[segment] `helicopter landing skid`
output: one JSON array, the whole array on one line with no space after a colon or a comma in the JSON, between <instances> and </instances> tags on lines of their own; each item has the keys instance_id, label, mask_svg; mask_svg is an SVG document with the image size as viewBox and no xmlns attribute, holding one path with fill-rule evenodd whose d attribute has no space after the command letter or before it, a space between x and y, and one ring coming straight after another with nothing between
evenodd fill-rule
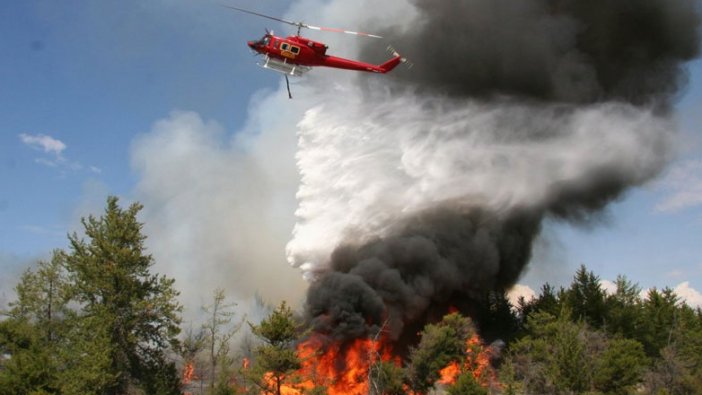
<instances>
[{"instance_id":1,"label":"helicopter landing skid","mask_svg":"<svg viewBox=\"0 0 702 395\"><path fill-rule=\"evenodd\" d=\"M311 69L311 67L302 65L298 65L289 63L285 60L280 60L266 55L265 61L262 63L258 63L261 67L275 71L283 74L295 76L301 76Z\"/></svg>"}]
</instances>

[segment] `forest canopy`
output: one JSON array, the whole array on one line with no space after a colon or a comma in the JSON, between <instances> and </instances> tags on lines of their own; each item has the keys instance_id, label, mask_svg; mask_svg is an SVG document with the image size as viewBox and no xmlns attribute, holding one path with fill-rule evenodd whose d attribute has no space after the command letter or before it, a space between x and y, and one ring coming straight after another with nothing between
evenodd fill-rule
<instances>
[{"instance_id":1,"label":"forest canopy","mask_svg":"<svg viewBox=\"0 0 702 395\"><path fill-rule=\"evenodd\" d=\"M142 206L136 202L123 209L116 197L109 197L102 216L83 218L83 235L69 234L67 250L55 250L49 260L38 262L24 273L15 287L16 298L2 309L0 324L0 394L281 394L335 394L343 381L324 378L319 367L329 344L304 355L300 346L314 337L302 313L293 311L284 301L274 308L259 300L260 307L269 313L261 322L249 322L220 288L212 291L212 302L203 307L203 322L187 327L181 323L182 309L174 279L152 272L154 261L143 244L146 239L137 216ZM568 393L607 394L644 393L686 394L702 392L702 310L684 304L671 288L643 290L624 275L617 277L614 291L606 291L599 276L581 265L566 288L543 284L537 296L529 300L522 298L513 306L502 289L485 293L470 317L451 312L420 330L416 343L403 353L385 358L382 328L374 338L363 339L363 367L364 394L475 394Z\"/></svg>"}]
</instances>

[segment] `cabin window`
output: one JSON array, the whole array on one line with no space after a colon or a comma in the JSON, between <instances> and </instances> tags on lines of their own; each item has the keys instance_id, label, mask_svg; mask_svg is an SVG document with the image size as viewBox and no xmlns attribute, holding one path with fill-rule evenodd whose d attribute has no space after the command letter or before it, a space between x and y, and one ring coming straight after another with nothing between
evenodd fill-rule
<instances>
[{"instance_id":1,"label":"cabin window","mask_svg":"<svg viewBox=\"0 0 702 395\"><path fill-rule=\"evenodd\" d=\"M292 46L291 48L291 52L295 54L298 54L300 52L300 48L296 46Z\"/></svg>"},{"instance_id":2,"label":"cabin window","mask_svg":"<svg viewBox=\"0 0 702 395\"><path fill-rule=\"evenodd\" d=\"M290 50L289 49L289 44L285 42L281 43L280 49L284 51Z\"/></svg>"}]
</instances>

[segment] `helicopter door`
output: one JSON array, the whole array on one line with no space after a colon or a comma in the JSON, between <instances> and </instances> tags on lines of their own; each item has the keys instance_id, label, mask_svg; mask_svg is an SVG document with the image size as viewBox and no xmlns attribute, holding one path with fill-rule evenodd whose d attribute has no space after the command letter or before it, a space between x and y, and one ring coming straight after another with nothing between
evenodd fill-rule
<instances>
[{"instance_id":1,"label":"helicopter door","mask_svg":"<svg viewBox=\"0 0 702 395\"><path fill-rule=\"evenodd\" d=\"M297 54L299 54L300 50L299 46L292 45L286 42L282 42L280 46L281 54L284 57L292 59L296 58Z\"/></svg>"}]
</instances>

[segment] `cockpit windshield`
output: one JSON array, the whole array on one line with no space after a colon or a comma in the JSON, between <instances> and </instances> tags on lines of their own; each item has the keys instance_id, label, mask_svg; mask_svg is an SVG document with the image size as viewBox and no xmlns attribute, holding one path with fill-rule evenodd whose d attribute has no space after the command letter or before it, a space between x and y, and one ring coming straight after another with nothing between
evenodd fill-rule
<instances>
[{"instance_id":1,"label":"cockpit windshield","mask_svg":"<svg viewBox=\"0 0 702 395\"><path fill-rule=\"evenodd\" d=\"M270 44L271 37L267 35L260 40L260 44L263 46L268 46L269 42Z\"/></svg>"}]
</instances>

